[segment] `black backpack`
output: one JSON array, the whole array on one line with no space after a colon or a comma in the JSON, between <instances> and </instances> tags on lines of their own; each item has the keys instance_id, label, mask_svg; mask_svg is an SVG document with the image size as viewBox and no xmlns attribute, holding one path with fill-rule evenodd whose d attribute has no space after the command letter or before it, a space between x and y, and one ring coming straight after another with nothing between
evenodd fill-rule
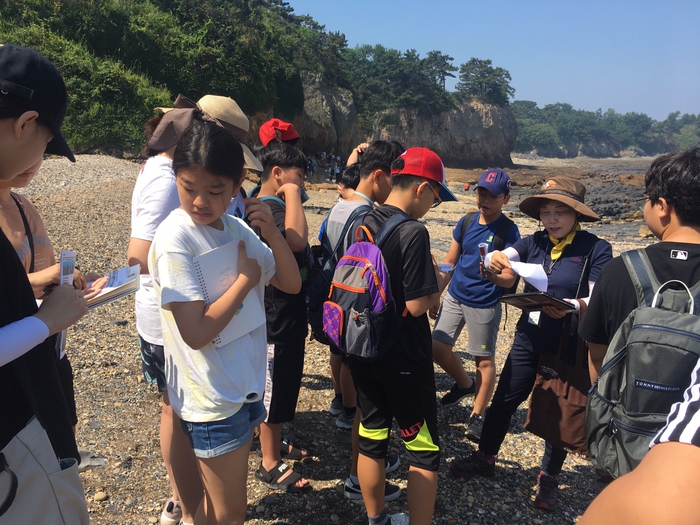
<instances>
[{"instance_id":1,"label":"black backpack","mask_svg":"<svg viewBox=\"0 0 700 525\"><path fill-rule=\"evenodd\" d=\"M684 393L691 381L691 373L700 357L700 282L689 289L682 281L672 280L660 285L644 249L622 253L622 257L637 292L638 307L630 313L614 335L605 355L599 377L589 391L586 409L585 433L591 460L603 479L611 480L632 471L641 461L648 451L651 440L663 427L673 404L683 400ZM673 284L682 286L681 291L667 288Z\"/></svg>"},{"instance_id":2,"label":"black backpack","mask_svg":"<svg viewBox=\"0 0 700 525\"><path fill-rule=\"evenodd\" d=\"M510 218L504 215L503 219L496 230L493 241L493 249L495 250L502 251L505 247L508 234L514 223ZM468 227L476 217L478 212L474 211L466 214L465 218L462 223L460 238L460 247L462 246L466 233ZM502 289L503 295L516 293L520 278L518 275L514 283L511 287Z\"/></svg>"},{"instance_id":3,"label":"black backpack","mask_svg":"<svg viewBox=\"0 0 700 525\"><path fill-rule=\"evenodd\" d=\"M330 288L336 264L342 255L340 250L349 231L355 231L354 225L360 221L373 208L368 205L362 205L355 209L348 218L343 228L338 241L332 248L325 229L322 235L320 244L311 247L311 264L307 281L306 294L307 317L311 330L311 339L326 345L331 344L323 330L323 304L329 297Z\"/></svg>"}]
</instances>

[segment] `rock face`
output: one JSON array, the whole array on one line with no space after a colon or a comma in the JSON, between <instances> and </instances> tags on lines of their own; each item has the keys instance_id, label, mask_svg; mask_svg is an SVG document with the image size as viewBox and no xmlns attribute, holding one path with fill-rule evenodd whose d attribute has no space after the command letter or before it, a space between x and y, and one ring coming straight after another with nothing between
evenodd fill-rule
<instances>
[{"instance_id":1,"label":"rock face","mask_svg":"<svg viewBox=\"0 0 700 525\"><path fill-rule=\"evenodd\" d=\"M438 153L446 166L458 168L481 167L501 167L512 166L510 155L517 138L517 125L513 114L510 109L473 101L463 103L461 107L430 117L420 116L416 110L398 109L385 112L376 119L372 139L397 140L406 147L420 146L430 148Z\"/></svg>"},{"instance_id":2,"label":"rock face","mask_svg":"<svg viewBox=\"0 0 700 525\"><path fill-rule=\"evenodd\" d=\"M361 141L361 137L355 108L351 92L346 89L330 86L317 74L301 72L304 94L304 110L298 130L300 134L300 145L305 152L312 153L319 151L334 152L345 156Z\"/></svg>"}]
</instances>

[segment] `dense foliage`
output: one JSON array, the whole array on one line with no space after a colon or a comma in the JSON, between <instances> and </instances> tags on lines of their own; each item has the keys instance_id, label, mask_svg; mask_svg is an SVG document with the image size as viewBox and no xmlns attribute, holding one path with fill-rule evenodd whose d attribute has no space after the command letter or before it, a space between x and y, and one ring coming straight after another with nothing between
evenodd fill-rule
<instances>
[{"instance_id":1,"label":"dense foliage","mask_svg":"<svg viewBox=\"0 0 700 525\"><path fill-rule=\"evenodd\" d=\"M536 150L542 154L572 154L578 145L593 142L604 145L611 154L632 146L651 153L697 144L700 136L700 116L673 114L664 122L655 122L644 114L576 111L569 104L553 104L540 109L533 101L511 101L514 93L509 72L477 57L456 68L452 57L435 50L422 57L414 50L401 51L376 44L349 48L343 33L330 32L308 15L298 15L284 0L0 0L0 40L33 46L57 64L66 80L70 94L70 106L65 126L68 140L77 151L100 150L139 152L142 141L141 127L157 106L167 106L178 92L195 99L209 92L233 97L247 114L272 111L277 116L290 119L302 113L304 101L301 71L320 74L327 84L351 90L363 132L370 132L378 114L392 108L412 108L425 115L434 115L472 99L513 108L519 127L518 151ZM446 90L446 80L459 73L455 93Z\"/></svg>"},{"instance_id":2,"label":"dense foliage","mask_svg":"<svg viewBox=\"0 0 700 525\"><path fill-rule=\"evenodd\" d=\"M552 104L539 108L535 102L519 100L510 104L518 125L518 138L515 148L516 152L526 153L534 150L542 156L576 156L579 152L590 155L610 155L630 150L649 155L693 147L700 144L700 116L685 114L681 116L679 111L672 113L663 121L657 121L644 114L632 112L621 114L612 109L594 112L574 109L570 104Z\"/></svg>"}]
</instances>

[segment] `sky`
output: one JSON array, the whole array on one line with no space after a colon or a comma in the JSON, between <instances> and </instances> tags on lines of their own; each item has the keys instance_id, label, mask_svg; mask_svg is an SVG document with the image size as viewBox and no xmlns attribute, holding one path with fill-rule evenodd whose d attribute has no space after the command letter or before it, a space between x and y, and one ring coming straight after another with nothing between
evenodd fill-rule
<instances>
[{"instance_id":1,"label":"sky","mask_svg":"<svg viewBox=\"0 0 700 525\"><path fill-rule=\"evenodd\" d=\"M424 56L433 49L453 57L456 68L473 57L492 60L494 67L502 67L511 74L515 100L534 100L540 108L551 103L569 103L576 109L644 113L657 120L664 120L670 112L700 114L700 1L696 0L483 0L479 1L465 0L287 0L297 14L309 14L329 31L339 31L345 34L349 46L378 44L403 51L414 49ZM456 80L448 79L448 89L453 89Z\"/></svg>"}]
</instances>

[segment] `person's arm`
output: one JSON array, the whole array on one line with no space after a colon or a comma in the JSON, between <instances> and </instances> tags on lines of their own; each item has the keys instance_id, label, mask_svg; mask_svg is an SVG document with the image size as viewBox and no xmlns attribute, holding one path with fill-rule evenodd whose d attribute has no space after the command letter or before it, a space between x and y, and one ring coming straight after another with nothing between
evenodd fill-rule
<instances>
[{"instance_id":1,"label":"person's arm","mask_svg":"<svg viewBox=\"0 0 700 525\"><path fill-rule=\"evenodd\" d=\"M417 317L427 312L436 302L440 300L440 292L435 292L435 293L406 301L406 307L408 311L413 317Z\"/></svg>"},{"instance_id":2,"label":"person's arm","mask_svg":"<svg viewBox=\"0 0 700 525\"><path fill-rule=\"evenodd\" d=\"M127 257L129 266L133 266L140 263L140 274L149 274L148 265L148 255L152 242L147 240L131 237L129 241L127 252Z\"/></svg>"},{"instance_id":3,"label":"person's arm","mask_svg":"<svg viewBox=\"0 0 700 525\"><path fill-rule=\"evenodd\" d=\"M599 376L603 361L608 349L608 345L598 344L589 342L588 345L589 357L588 361L589 365L589 372L592 385Z\"/></svg>"},{"instance_id":4,"label":"person's arm","mask_svg":"<svg viewBox=\"0 0 700 525\"><path fill-rule=\"evenodd\" d=\"M578 525L697 525L700 521L700 499L698 495L700 488L700 448L694 445L675 442L657 444L650 450L636 469L616 480L598 495L578 522Z\"/></svg>"},{"instance_id":5,"label":"person's arm","mask_svg":"<svg viewBox=\"0 0 700 525\"><path fill-rule=\"evenodd\" d=\"M276 273L270 280L271 284L283 292L290 294L297 294L301 289L301 279L298 266L288 242L289 238L285 239L276 227L272 213L268 205L256 198L248 198L244 200L249 223L251 227L258 227L263 237L272 251L276 268Z\"/></svg>"},{"instance_id":6,"label":"person's arm","mask_svg":"<svg viewBox=\"0 0 700 525\"><path fill-rule=\"evenodd\" d=\"M257 261L248 257L246 253L244 241L240 241L238 248L238 267L239 275L231 286L219 299L208 305L203 301L173 302L168 304L183 340L189 347L198 350L209 344L229 323L247 295L258 283L262 275L262 271Z\"/></svg>"},{"instance_id":7,"label":"person's arm","mask_svg":"<svg viewBox=\"0 0 700 525\"><path fill-rule=\"evenodd\" d=\"M299 252L304 250L308 242L308 227L301 200L302 189L297 185L292 183L288 183L281 186L276 194L283 198L286 204L285 217L285 235L287 243L292 252ZM263 237L269 242L269 239L263 233Z\"/></svg>"},{"instance_id":8,"label":"person's arm","mask_svg":"<svg viewBox=\"0 0 700 525\"><path fill-rule=\"evenodd\" d=\"M348 157L346 164L346 167L356 163L360 161L360 155L366 150L369 145L368 143L361 143L354 148Z\"/></svg>"}]
</instances>

